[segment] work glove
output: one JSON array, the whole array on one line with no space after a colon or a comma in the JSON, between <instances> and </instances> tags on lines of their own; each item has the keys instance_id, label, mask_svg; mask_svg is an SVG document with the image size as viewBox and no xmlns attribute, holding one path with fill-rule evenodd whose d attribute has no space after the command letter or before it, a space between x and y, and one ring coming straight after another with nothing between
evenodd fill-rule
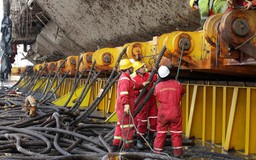
<instances>
[{"instance_id":1,"label":"work glove","mask_svg":"<svg viewBox=\"0 0 256 160\"><path fill-rule=\"evenodd\" d=\"M247 4L243 7L246 7L243 9L247 10L251 9L253 5L251 1L247 1Z\"/></svg>"},{"instance_id":2,"label":"work glove","mask_svg":"<svg viewBox=\"0 0 256 160\"><path fill-rule=\"evenodd\" d=\"M130 106L127 104L125 104L124 107L124 112L128 114L129 112Z\"/></svg>"},{"instance_id":3,"label":"work glove","mask_svg":"<svg viewBox=\"0 0 256 160\"><path fill-rule=\"evenodd\" d=\"M145 86L151 82L146 81L141 84L144 86Z\"/></svg>"},{"instance_id":4,"label":"work glove","mask_svg":"<svg viewBox=\"0 0 256 160\"><path fill-rule=\"evenodd\" d=\"M104 90L105 89L100 89L98 93L97 97L100 98Z\"/></svg>"}]
</instances>

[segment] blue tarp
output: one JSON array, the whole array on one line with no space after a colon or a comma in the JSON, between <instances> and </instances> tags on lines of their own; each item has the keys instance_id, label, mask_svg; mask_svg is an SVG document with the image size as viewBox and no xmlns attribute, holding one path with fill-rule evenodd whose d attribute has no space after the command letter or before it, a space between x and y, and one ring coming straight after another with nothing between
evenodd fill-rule
<instances>
[{"instance_id":1,"label":"blue tarp","mask_svg":"<svg viewBox=\"0 0 256 160\"><path fill-rule=\"evenodd\" d=\"M0 75L1 80L5 80L8 79L8 75L11 71L11 59L13 54L12 47L12 24L11 20L7 14L3 19L2 21L1 32L2 32L1 47L2 51L1 56L1 66Z\"/></svg>"}]
</instances>

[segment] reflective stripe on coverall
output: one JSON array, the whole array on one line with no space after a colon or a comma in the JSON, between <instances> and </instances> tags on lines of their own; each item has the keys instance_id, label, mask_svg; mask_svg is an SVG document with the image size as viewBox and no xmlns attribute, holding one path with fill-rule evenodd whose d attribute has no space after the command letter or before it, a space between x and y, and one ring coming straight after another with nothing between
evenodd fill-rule
<instances>
[{"instance_id":1,"label":"reflective stripe on coverall","mask_svg":"<svg viewBox=\"0 0 256 160\"><path fill-rule=\"evenodd\" d=\"M113 145L118 146L122 145L121 141L122 142L126 144L124 145L125 149L127 149L133 146L133 137L134 129L133 124L131 118L128 114L124 113L124 105L128 104L130 106L130 110L132 115L134 114L134 99L135 101L134 92L134 83L131 79L129 75L129 74L123 72L118 81L117 91L116 106L116 113L118 118L118 122L115 129L114 139L113 141Z\"/></svg>"},{"instance_id":2,"label":"reflective stripe on coverall","mask_svg":"<svg viewBox=\"0 0 256 160\"><path fill-rule=\"evenodd\" d=\"M156 137L154 143L154 149L156 152L160 152L163 150L166 137L169 127L170 129L172 143L172 146L174 150L174 154L180 156L181 156L182 152L182 139L181 135L182 131L182 113L180 105L181 96L186 93L182 86L178 81L172 80L166 80L168 81L163 81L157 84L155 88L155 92L156 98L159 103L158 108L157 132Z\"/></svg>"},{"instance_id":3,"label":"reflective stripe on coverall","mask_svg":"<svg viewBox=\"0 0 256 160\"><path fill-rule=\"evenodd\" d=\"M143 108L137 115L135 118L135 124L137 128L139 133L143 135L145 134L147 130L147 125L149 120L149 131L152 132L156 132L157 118L157 112L156 99L154 95L151 95L149 99ZM150 75L147 71L144 75L144 76L137 74L133 79L135 83L135 99L137 99L143 86L143 82L146 82L148 79ZM141 99L137 107L139 107L141 102L143 101L148 91L152 88L153 84L153 83L150 83L148 90ZM155 82L157 79L157 75L154 75L153 80L151 81Z\"/></svg>"}]
</instances>

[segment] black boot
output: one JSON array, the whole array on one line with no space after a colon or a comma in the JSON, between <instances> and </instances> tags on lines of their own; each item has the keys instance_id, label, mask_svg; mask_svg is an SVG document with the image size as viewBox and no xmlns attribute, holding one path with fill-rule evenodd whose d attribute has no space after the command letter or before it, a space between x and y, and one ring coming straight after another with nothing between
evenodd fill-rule
<instances>
[{"instance_id":1,"label":"black boot","mask_svg":"<svg viewBox=\"0 0 256 160\"><path fill-rule=\"evenodd\" d=\"M139 149L143 149L145 147L143 138L140 136L137 137L137 142L136 147Z\"/></svg>"},{"instance_id":2,"label":"black boot","mask_svg":"<svg viewBox=\"0 0 256 160\"><path fill-rule=\"evenodd\" d=\"M147 138L150 145L151 146L153 146L154 140L154 132L150 132L149 131L148 136Z\"/></svg>"},{"instance_id":3,"label":"black boot","mask_svg":"<svg viewBox=\"0 0 256 160\"><path fill-rule=\"evenodd\" d=\"M112 152L119 152L119 146L115 145L114 145L112 149Z\"/></svg>"}]
</instances>

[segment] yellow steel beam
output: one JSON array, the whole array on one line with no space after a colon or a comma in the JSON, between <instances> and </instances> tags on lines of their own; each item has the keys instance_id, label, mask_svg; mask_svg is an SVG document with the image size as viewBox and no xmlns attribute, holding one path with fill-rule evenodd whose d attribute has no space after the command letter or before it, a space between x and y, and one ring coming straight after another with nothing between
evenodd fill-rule
<instances>
[{"instance_id":1,"label":"yellow steel beam","mask_svg":"<svg viewBox=\"0 0 256 160\"><path fill-rule=\"evenodd\" d=\"M111 113L115 111L115 106L116 96L117 84L116 82L113 86L112 95L110 101L111 103L110 104L109 113Z\"/></svg>"},{"instance_id":2,"label":"yellow steel beam","mask_svg":"<svg viewBox=\"0 0 256 160\"><path fill-rule=\"evenodd\" d=\"M229 150L229 147L231 138L233 125L235 114L237 100L238 92L238 87L234 87L233 95L232 97L231 108L229 118L227 129L226 137L224 147L225 150Z\"/></svg>"},{"instance_id":3,"label":"yellow steel beam","mask_svg":"<svg viewBox=\"0 0 256 160\"><path fill-rule=\"evenodd\" d=\"M70 83L68 87L68 92L72 92L71 91L74 85L74 80L73 78L72 80L70 76Z\"/></svg>"},{"instance_id":4,"label":"yellow steel beam","mask_svg":"<svg viewBox=\"0 0 256 160\"><path fill-rule=\"evenodd\" d=\"M28 82L31 82L32 77L26 76L20 83L18 86L18 88L22 86L24 87L28 85L29 84L31 84Z\"/></svg>"},{"instance_id":5,"label":"yellow steel beam","mask_svg":"<svg viewBox=\"0 0 256 160\"><path fill-rule=\"evenodd\" d=\"M97 90L96 88L95 93L98 93L101 88L102 88L104 84L104 80L100 79L97 81L98 86L97 84ZM105 101L105 97L107 96L105 96L100 103L98 107L98 109L102 110L103 111L104 111Z\"/></svg>"},{"instance_id":6,"label":"yellow steel beam","mask_svg":"<svg viewBox=\"0 0 256 160\"><path fill-rule=\"evenodd\" d=\"M221 144L222 142L222 111L223 113L222 107L223 103L222 105L223 99L222 100L223 96L223 87L216 86L216 110L215 117L216 115L215 122L215 142L213 143L217 144Z\"/></svg>"},{"instance_id":7,"label":"yellow steel beam","mask_svg":"<svg viewBox=\"0 0 256 160\"><path fill-rule=\"evenodd\" d=\"M186 87L186 112L184 113L186 113L185 117L185 121L186 123L185 124L186 132L188 132L187 128L188 126L187 125L189 114L189 94L190 96L189 88L189 84L187 84Z\"/></svg>"},{"instance_id":8,"label":"yellow steel beam","mask_svg":"<svg viewBox=\"0 0 256 160\"><path fill-rule=\"evenodd\" d=\"M116 111L115 111L104 121L107 122L117 122L118 118L117 119Z\"/></svg>"},{"instance_id":9,"label":"yellow steel beam","mask_svg":"<svg viewBox=\"0 0 256 160\"><path fill-rule=\"evenodd\" d=\"M227 88L225 85L223 88L223 98L222 109L223 107L222 112L222 145L223 147L225 143L226 131L226 113L227 97Z\"/></svg>"},{"instance_id":10,"label":"yellow steel beam","mask_svg":"<svg viewBox=\"0 0 256 160\"><path fill-rule=\"evenodd\" d=\"M206 86L203 86L203 109L202 113L203 111L202 122L202 140L205 141L205 133L206 129L205 131L206 119Z\"/></svg>"},{"instance_id":11,"label":"yellow steel beam","mask_svg":"<svg viewBox=\"0 0 256 160\"><path fill-rule=\"evenodd\" d=\"M246 90L246 121L245 136L245 154L249 154L250 140L250 123L251 113L250 115L251 107L250 103L251 99L251 90L252 89L248 88Z\"/></svg>"},{"instance_id":12,"label":"yellow steel beam","mask_svg":"<svg viewBox=\"0 0 256 160\"><path fill-rule=\"evenodd\" d=\"M111 101L112 103L111 98L113 94L112 93L114 86L111 86L111 87L109 91L108 99L108 103L106 112L109 113L111 105Z\"/></svg>"},{"instance_id":13,"label":"yellow steel beam","mask_svg":"<svg viewBox=\"0 0 256 160\"><path fill-rule=\"evenodd\" d=\"M42 83L44 83L42 79L39 79L36 83L36 84L32 90L33 91L34 91L41 86Z\"/></svg>"},{"instance_id":14,"label":"yellow steel beam","mask_svg":"<svg viewBox=\"0 0 256 160\"><path fill-rule=\"evenodd\" d=\"M255 99L256 95L256 88L252 89L251 90L251 98L250 102L251 104L250 113L251 117L249 118L251 118L250 123L251 121L250 126L250 133L249 142L250 140L249 152L250 154L254 153L255 155L256 151L256 129L254 121L255 123L256 121L256 97Z\"/></svg>"},{"instance_id":15,"label":"yellow steel beam","mask_svg":"<svg viewBox=\"0 0 256 160\"><path fill-rule=\"evenodd\" d=\"M53 86L51 87L53 88L47 89L53 91L54 89L55 88L56 88L58 84L58 80L55 80L54 83L52 79ZM60 95L60 90L59 88L56 92L57 95Z\"/></svg>"},{"instance_id":16,"label":"yellow steel beam","mask_svg":"<svg viewBox=\"0 0 256 160\"><path fill-rule=\"evenodd\" d=\"M215 127L216 123L215 125L216 119L216 86L213 86L213 90L212 103L212 127L211 138L211 142L214 143L215 143L215 129L216 125Z\"/></svg>"},{"instance_id":17,"label":"yellow steel beam","mask_svg":"<svg viewBox=\"0 0 256 160\"><path fill-rule=\"evenodd\" d=\"M190 137L190 135L192 123L194 113L196 98L198 85L194 85L192 97L192 99L191 103L189 116L188 123L186 131L187 131L186 136L186 137Z\"/></svg>"},{"instance_id":18,"label":"yellow steel beam","mask_svg":"<svg viewBox=\"0 0 256 160\"><path fill-rule=\"evenodd\" d=\"M67 86L67 79L65 79L63 83L61 85L61 91L60 96L65 95L65 89L66 87L64 86Z\"/></svg>"},{"instance_id":19,"label":"yellow steel beam","mask_svg":"<svg viewBox=\"0 0 256 160\"><path fill-rule=\"evenodd\" d=\"M72 96L72 97L67 106L69 107L73 106L76 101L79 97L80 96L84 86L81 86L77 88ZM54 104L58 106L63 106L65 104L71 93L69 93L52 102ZM84 108L88 106L89 104L89 99L91 95L91 88L88 93L82 102L80 106L82 108Z\"/></svg>"}]
</instances>

